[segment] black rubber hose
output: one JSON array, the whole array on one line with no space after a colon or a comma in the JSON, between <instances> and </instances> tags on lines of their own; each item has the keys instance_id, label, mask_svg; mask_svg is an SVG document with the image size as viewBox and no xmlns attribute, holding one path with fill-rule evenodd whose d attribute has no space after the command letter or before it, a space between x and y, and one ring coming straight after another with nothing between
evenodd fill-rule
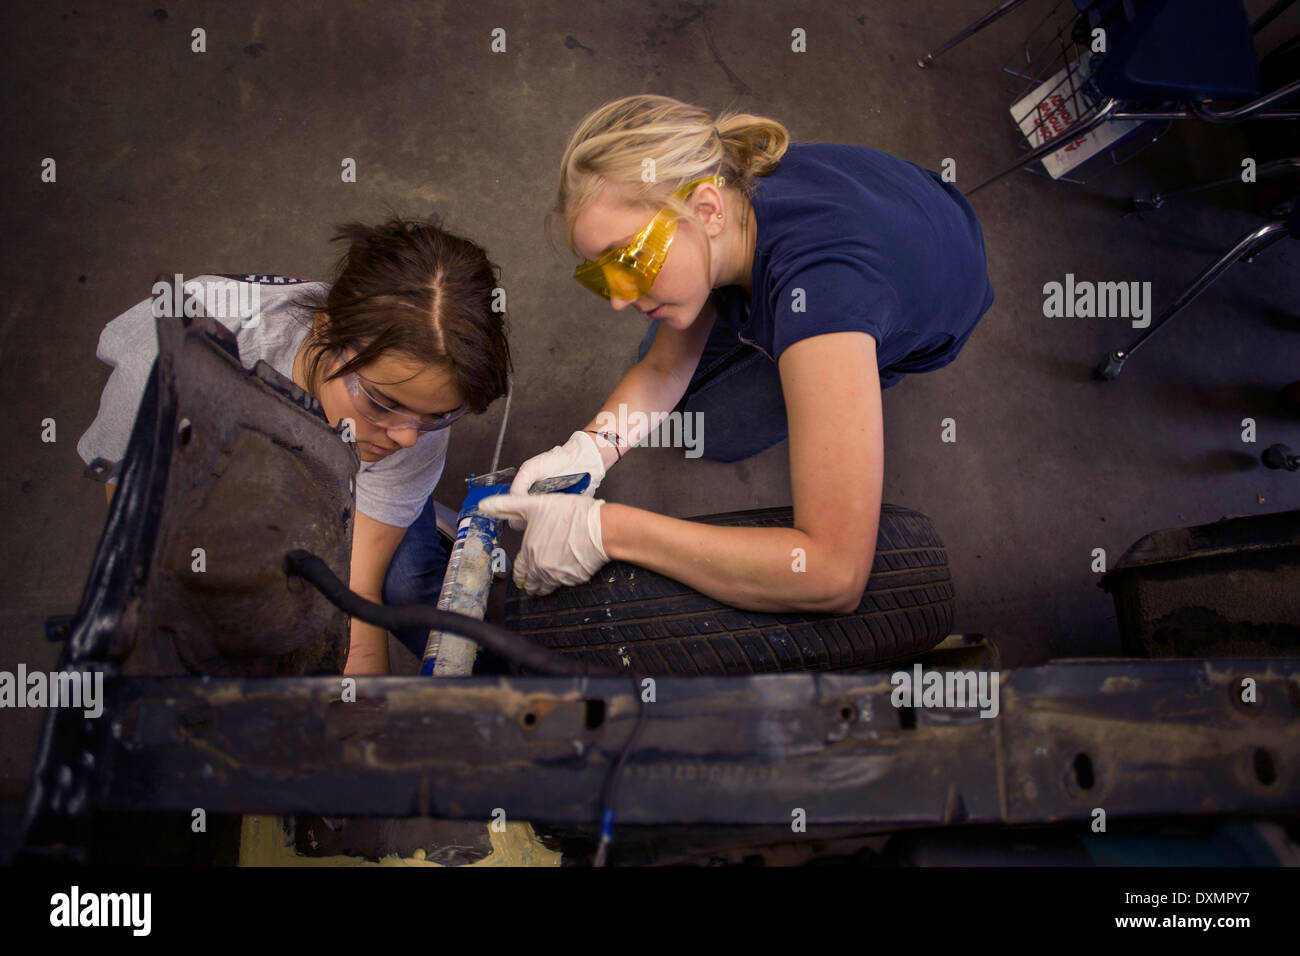
<instances>
[{"instance_id":1,"label":"black rubber hose","mask_svg":"<svg viewBox=\"0 0 1300 956\"><path fill-rule=\"evenodd\" d=\"M327 600L350 616L392 631L413 628L437 629L468 638L501 656L539 673L556 676L609 675L613 672L567 658L489 622L427 605L391 607L376 604L348 589L323 560L309 551L297 549L285 555L285 573L302 577L316 588Z\"/></svg>"}]
</instances>

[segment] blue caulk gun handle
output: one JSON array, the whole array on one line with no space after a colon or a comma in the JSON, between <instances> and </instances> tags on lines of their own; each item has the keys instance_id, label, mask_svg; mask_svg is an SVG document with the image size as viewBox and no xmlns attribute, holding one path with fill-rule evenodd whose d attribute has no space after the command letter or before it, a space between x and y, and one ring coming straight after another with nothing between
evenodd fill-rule
<instances>
[{"instance_id":1,"label":"blue caulk gun handle","mask_svg":"<svg viewBox=\"0 0 1300 956\"><path fill-rule=\"evenodd\" d=\"M562 493L581 494L590 486L590 473L580 473L543 479L533 482L529 487L528 494Z\"/></svg>"}]
</instances>

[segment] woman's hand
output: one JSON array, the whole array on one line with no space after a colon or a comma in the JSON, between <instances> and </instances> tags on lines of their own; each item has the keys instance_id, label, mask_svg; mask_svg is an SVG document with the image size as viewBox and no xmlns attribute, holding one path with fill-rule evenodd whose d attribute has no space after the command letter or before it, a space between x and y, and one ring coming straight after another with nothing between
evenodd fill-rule
<instances>
[{"instance_id":1,"label":"woman's hand","mask_svg":"<svg viewBox=\"0 0 1300 956\"><path fill-rule=\"evenodd\" d=\"M560 445L527 460L519 468L511 485L510 496L528 496L530 486L538 480L571 474L588 473L591 477L590 485L582 493L590 498L607 472L594 436L582 431L575 431L564 445ZM513 520L508 523L515 530L524 530L526 521Z\"/></svg>"},{"instance_id":2,"label":"woman's hand","mask_svg":"<svg viewBox=\"0 0 1300 956\"><path fill-rule=\"evenodd\" d=\"M514 582L521 590L534 595L549 594L560 586L582 584L609 561L602 543L600 512L605 501L584 495L557 493L530 495L512 493L484 498L478 505L478 511L493 517L518 519L526 524L524 538L514 564Z\"/></svg>"}]
</instances>

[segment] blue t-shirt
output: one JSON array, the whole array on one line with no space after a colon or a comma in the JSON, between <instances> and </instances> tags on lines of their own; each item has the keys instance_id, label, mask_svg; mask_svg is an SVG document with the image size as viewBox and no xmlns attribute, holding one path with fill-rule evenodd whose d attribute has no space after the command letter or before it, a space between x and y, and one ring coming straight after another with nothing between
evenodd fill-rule
<instances>
[{"instance_id":1,"label":"blue t-shirt","mask_svg":"<svg viewBox=\"0 0 1300 956\"><path fill-rule=\"evenodd\" d=\"M873 149L849 145L808 143L790 145L774 174L756 179L752 197L758 230L752 268L753 302L747 310L739 285L713 290L719 322L734 329L740 339L776 360L793 343L815 335L845 331L863 331L875 338L882 386L894 385L904 373L934 370L952 361L995 298L987 273L982 231L971 207L954 185L943 182L939 174Z\"/></svg>"}]
</instances>

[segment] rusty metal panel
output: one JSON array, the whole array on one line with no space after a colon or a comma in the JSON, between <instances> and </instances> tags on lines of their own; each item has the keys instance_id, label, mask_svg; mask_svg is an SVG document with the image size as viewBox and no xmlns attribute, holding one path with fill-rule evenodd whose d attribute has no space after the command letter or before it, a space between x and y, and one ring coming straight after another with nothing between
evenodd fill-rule
<instances>
[{"instance_id":1,"label":"rusty metal panel","mask_svg":"<svg viewBox=\"0 0 1300 956\"><path fill-rule=\"evenodd\" d=\"M1167 813L1210 814L1234 807L1295 812L1300 809L1300 722L1300 663L1282 659L1153 662L1125 660L1072 661L1016 672L1003 684L1003 736L1015 744L1003 747L1008 823L1090 819L1095 808L1130 816ZM1257 701L1243 704L1244 680L1252 680Z\"/></svg>"},{"instance_id":2,"label":"rusty metal panel","mask_svg":"<svg viewBox=\"0 0 1300 956\"><path fill-rule=\"evenodd\" d=\"M205 317L163 318L158 321L159 356L136 420L121 479L67 652L70 662L98 661L119 667L126 674L218 674L233 675L339 673L348 647L348 619L304 583L285 579L282 555L296 547L311 549L346 578L350 562L356 450L332 431L314 399L262 362L249 371L240 364L232 333Z\"/></svg>"},{"instance_id":3,"label":"rusty metal panel","mask_svg":"<svg viewBox=\"0 0 1300 956\"><path fill-rule=\"evenodd\" d=\"M311 548L346 578L350 564L356 450L335 435L314 399L261 361L250 371L240 364L234 335L215 321L202 317L162 317L157 324L159 353L142 399L80 607L70 626L52 629L66 641L59 669L102 675L108 687L130 675L289 675L339 673L347 657L349 619L303 581L287 579L282 567L283 554L296 547ZM119 725L111 709L99 720L54 707L47 717L28 794L25 827L32 836L87 825L87 780L104 770L110 727ZM102 477L109 472L100 461L90 474Z\"/></svg>"},{"instance_id":4,"label":"rusty metal panel","mask_svg":"<svg viewBox=\"0 0 1300 956\"><path fill-rule=\"evenodd\" d=\"M626 824L789 824L795 807L805 810L810 825L852 824L865 831L952 824L1084 822L1098 806L1110 816L1294 813L1300 806L1297 662L1245 660L1212 662L1080 661L1003 672L999 715L986 719L973 709L900 709L891 704L890 672L764 675L745 678L660 678L640 742L623 767L618 818ZM107 690L107 714L85 741L94 770L83 770L73 758L54 804L82 810L185 810L199 805L214 813L271 812L487 819L500 806L514 818L543 823L590 823L597 818L600 789L636 719L637 703L628 680L548 678L490 679L359 678L353 704L340 699L340 680L316 677L266 680L118 679ZM1255 680L1259 703L1240 704L1241 678Z\"/></svg>"}]
</instances>

